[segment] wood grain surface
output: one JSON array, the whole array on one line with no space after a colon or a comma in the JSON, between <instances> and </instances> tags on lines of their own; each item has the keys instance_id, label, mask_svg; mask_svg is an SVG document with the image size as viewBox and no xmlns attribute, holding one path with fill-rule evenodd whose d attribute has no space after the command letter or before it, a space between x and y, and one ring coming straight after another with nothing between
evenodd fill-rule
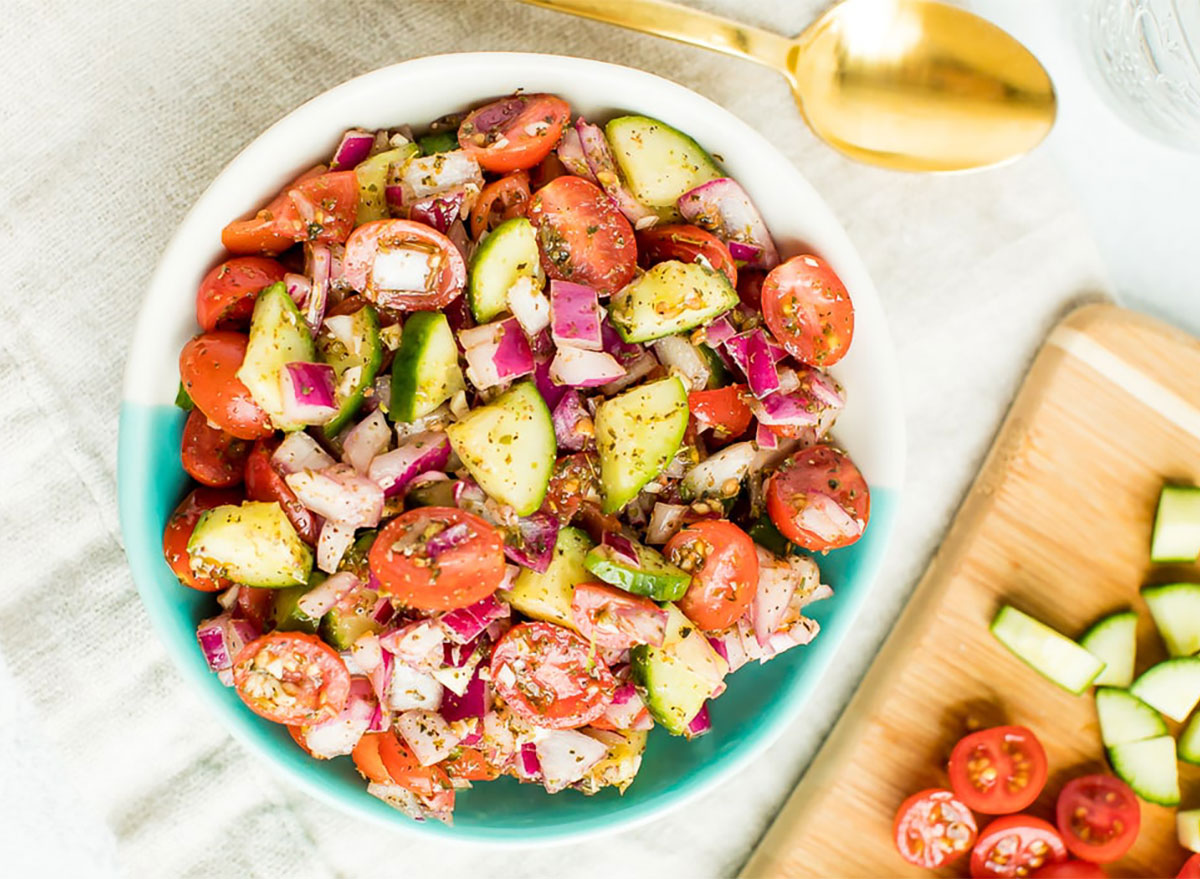
<instances>
[{"instance_id":1,"label":"wood grain surface","mask_svg":"<svg viewBox=\"0 0 1200 879\"><path fill-rule=\"evenodd\" d=\"M1200 482L1200 342L1151 318L1104 304L1077 309L1059 324L1038 355L974 484L913 596L841 719L742 873L742 877L869 877L930 875L901 861L891 842L894 809L910 794L926 787L946 786L945 761L954 742L970 728L1009 721L1032 728L1045 746L1051 767L1047 789L1029 811L1053 822L1053 800L1060 786L1074 775L1106 770L1091 696L1071 696L1026 667L990 636L987 623L1005 601L1075 637L1103 614L1131 606L1139 612L1137 672L1166 656L1138 590L1145 583L1200 578L1200 569L1151 565L1148 555L1152 518L1163 481ZM1109 867L1111 876L1174 876L1187 855L1175 840L1174 810L1142 803L1142 832L1129 855ZM1200 768L1180 764L1184 807L1200 807ZM967 875L965 858L937 875Z\"/></svg>"}]
</instances>

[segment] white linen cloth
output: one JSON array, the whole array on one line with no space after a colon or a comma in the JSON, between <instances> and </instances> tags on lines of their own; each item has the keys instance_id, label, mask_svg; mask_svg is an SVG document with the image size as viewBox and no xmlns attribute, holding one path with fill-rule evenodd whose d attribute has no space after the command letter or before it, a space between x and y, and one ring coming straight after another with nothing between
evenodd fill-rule
<instances>
[{"instance_id":1,"label":"white linen cloth","mask_svg":"<svg viewBox=\"0 0 1200 879\"><path fill-rule=\"evenodd\" d=\"M852 164L818 142L802 123L782 78L753 64L498 0L182 2L3 0L0 113L0 279L0 400L5 422L0 456L0 534L0 834L6 875L178 877L502 876L719 876L736 871L847 698L930 553L974 471L1039 340L1068 305L1106 289L1098 256L1052 162L1042 153L1000 170L953 177L908 176ZM859 248L883 297L901 363L909 432L908 490L886 573L826 684L797 724L754 766L687 807L639 829L575 846L529 851L450 846L356 822L305 795L234 743L180 680L143 612L124 559L116 514L115 455L121 377L133 319L159 252L194 198L241 147L290 108L351 76L418 55L488 48L580 55L640 67L687 85L727 106L778 145L825 196ZM786 33L799 33L821 4L812 0L691 0L697 5Z\"/></svg>"}]
</instances>

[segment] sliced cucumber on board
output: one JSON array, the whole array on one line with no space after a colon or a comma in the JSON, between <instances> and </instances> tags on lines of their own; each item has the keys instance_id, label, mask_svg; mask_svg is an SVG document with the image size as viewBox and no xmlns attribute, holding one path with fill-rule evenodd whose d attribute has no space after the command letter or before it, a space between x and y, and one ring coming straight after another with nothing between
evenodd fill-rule
<instances>
[{"instance_id":1,"label":"sliced cucumber on board","mask_svg":"<svg viewBox=\"0 0 1200 879\"><path fill-rule=\"evenodd\" d=\"M521 276L533 279L538 290L542 285L539 280L540 260L536 234L530 221L523 217L516 217L503 222L487 235L473 255L467 292L472 313L477 322L484 323L509 310L508 292Z\"/></svg>"},{"instance_id":2,"label":"sliced cucumber on board","mask_svg":"<svg viewBox=\"0 0 1200 879\"><path fill-rule=\"evenodd\" d=\"M638 561L636 565L631 565L608 545L596 546L588 552L585 562L587 568L597 579L625 590L633 594L648 597L657 601L673 601L682 598L691 581L691 575L670 562L656 550L636 543L633 544Z\"/></svg>"},{"instance_id":3,"label":"sliced cucumber on board","mask_svg":"<svg viewBox=\"0 0 1200 879\"><path fill-rule=\"evenodd\" d=\"M1131 685L1130 692L1144 702L1164 715L1178 722L1184 721L1200 700L1200 657L1179 657L1163 661L1147 670Z\"/></svg>"},{"instance_id":4,"label":"sliced cucumber on board","mask_svg":"<svg viewBox=\"0 0 1200 879\"><path fill-rule=\"evenodd\" d=\"M212 508L201 515L188 542L187 549L192 570L204 576L223 577L248 586L278 588L307 584L312 569L313 557L310 549L299 537L278 502L246 502L240 505L225 505Z\"/></svg>"},{"instance_id":5,"label":"sliced cucumber on board","mask_svg":"<svg viewBox=\"0 0 1200 879\"><path fill-rule=\"evenodd\" d=\"M1093 685L1126 688L1130 685L1133 679L1136 649L1137 614L1131 610L1106 616L1093 625L1078 642L1082 647L1105 663L1105 667L1093 681Z\"/></svg>"},{"instance_id":6,"label":"sliced cucumber on board","mask_svg":"<svg viewBox=\"0 0 1200 879\"><path fill-rule=\"evenodd\" d=\"M1141 593L1149 608L1158 630L1171 656L1190 656L1200 650L1200 584L1190 583L1174 583L1143 588Z\"/></svg>"},{"instance_id":7,"label":"sliced cucumber on board","mask_svg":"<svg viewBox=\"0 0 1200 879\"><path fill-rule=\"evenodd\" d=\"M658 120L643 116L625 116L611 119L604 129L621 172L635 197L644 204L673 214L680 196L703 183L724 176L712 157L691 137Z\"/></svg>"},{"instance_id":8,"label":"sliced cucumber on board","mask_svg":"<svg viewBox=\"0 0 1200 879\"><path fill-rule=\"evenodd\" d=\"M236 374L261 408L266 412L275 428L286 431L302 429L305 424L289 422L285 416L284 393L281 377L285 365L292 362L316 362L316 351L311 333L300 312L281 281L262 290L254 306L245 357Z\"/></svg>"},{"instance_id":9,"label":"sliced cucumber on board","mask_svg":"<svg viewBox=\"0 0 1200 879\"><path fill-rule=\"evenodd\" d=\"M1182 847L1191 851L1200 853L1200 809L1180 811L1176 813L1176 825L1178 841Z\"/></svg>"},{"instance_id":10,"label":"sliced cucumber on board","mask_svg":"<svg viewBox=\"0 0 1200 879\"><path fill-rule=\"evenodd\" d=\"M1180 734L1178 741L1178 758L1190 764L1200 765L1200 712L1193 715Z\"/></svg>"},{"instance_id":11,"label":"sliced cucumber on board","mask_svg":"<svg viewBox=\"0 0 1200 879\"><path fill-rule=\"evenodd\" d=\"M411 422L431 413L465 387L464 377L458 361L458 348L447 318L442 312L420 311L410 314L403 327L400 346L393 361L391 389L390 414L394 421Z\"/></svg>"},{"instance_id":12,"label":"sliced cucumber on board","mask_svg":"<svg viewBox=\"0 0 1200 879\"><path fill-rule=\"evenodd\" d=\"M1104 668L1104 662L1067 637L1017 609L1006 605L997 614L990 626L991 633L1016 656L1051 681L1077 695L1087 689Z\"/></svg>"},{"instance_id":13,"label":"sliced cucumber on board","mask_svg":"<svg viewBox=\"0 0 1200 879\"><path fill-rule=\"evenodd\" d=\"M1169 731L1166 723L1158 712L1126 690L1107 687L1098 687L1095 693L1096 707L1104 746L1109 747L1166 735Z\"/></svg>"},{"instance_id":14,"label":"sliced cucumber on board","mask_svg":"<svg viewBox=\"0 0 1200 879\"><path fill-rule=\"evenodd\" d=\"M610 322L626 342L645 342L680 333L706 323L737 305L739 301L737 293L724 275L698 264L669 260L657 264L613 296L609 309Z\"/></svg>"},{"instance_id":15,"label":"sliced cucumber on board","mask_svg":"<svg viewBox=\"0 0 1200 879\"><path fill-rule=\"evenodd\" d=\"M1184 485L1165 485L1162 489L1157 509L1151 542L1151 560L1156 563L1185 562L1195 561L1200 554L1200 487Z\"/></svg>"},{"instance_id":16,"label":"sliced cucumber on board","mask_svg":"<svg viewBox=\"0 0 1200 879\"><path fill-rule=\"evenodd\" d=\"M316 338L315 345L322 361L332 366L335 373L335 386L339 412L321 428L326 437L334 437L348 424L362 406L366 389L372 387L382 362L383 352L378 314L372 306L365 305L354 313L327 318Z\"/></svg>"},{"instance_id":17,"label":"sliced cucumber on board","mask_svg":"<svg viewBox=\"0 0 1200 879\"><path fill-rule=\"evenodd\" d=\"M1165 806L1175 806L1181 801L1174 739L1168 735L1134 742L1130 742L1109 748L1108 755L1114 771L1143 800Z\"/></svg>"},{"instance_id":18,"label":"sliced cucumber on board","mask_svg":"<svg viewBox=\"0 0 1200 879\"><path fill-rule=\"evenodd\" d=\"M634 647L630 654L631 675L652 717L672 734L682 735L728 671L728 665L693 624L672 604L667 604L669 616L663 647L641 644Z\"/></svg>"},{"instance_id":19,"label":"sliced cucumber on board","mask_svg":"<svg viewBox=\"0 0 1200 879\"><path fill-rule=\"evenodd\" d=\"M665 469L678 452L686 431L689 417L687 392L680 378L672 376L631 389L600 403L594 415L594 429L599 459L604 513L614 513L629 503L647 483Z\"/></svg>"},{"instance_id":20,"label":"sliced cucumber on board","mask_svg":"<svg viewBox=\"0 0 1200 879\"><path fill-rule=\"evenodd\" d=\"M511 589L498 594L518 611L534 619L547 621L575 630L576 626L570 612L575 586L595 579L585 566L585 558L593 543L586 533L572 526L559 529L550 565L545 572L540 574L526 568L521 569Z\"/></svg>"}]
</instances>

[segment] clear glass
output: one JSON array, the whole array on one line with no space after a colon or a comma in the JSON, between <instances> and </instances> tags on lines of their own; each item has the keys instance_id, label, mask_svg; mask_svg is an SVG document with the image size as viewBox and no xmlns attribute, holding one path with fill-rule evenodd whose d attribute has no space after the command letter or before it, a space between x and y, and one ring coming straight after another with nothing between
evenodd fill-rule
<instances>
[{"instance_id":1,"label":"clear glass","mask_svg":"<svg viewBox=\"0 0 1200 879\"><path fill-rule=\"evenodd\" d=\"M1136 129L1167 143L1200 153L1200 0L1094 0L1089 5L1085 24L1094 66L1112 108Z\"/></svg>"}]
</instances>

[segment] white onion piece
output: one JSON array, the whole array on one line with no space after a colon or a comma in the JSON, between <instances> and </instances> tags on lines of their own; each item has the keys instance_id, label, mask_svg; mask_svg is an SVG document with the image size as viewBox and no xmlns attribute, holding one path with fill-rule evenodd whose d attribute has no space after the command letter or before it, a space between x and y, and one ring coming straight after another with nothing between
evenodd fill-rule
<instances>
[{"instance_id":1,"label":"white onion piece","mask_svg":"<svg viewBox=\"0 0 1200 879\"><path fill-rule=\"evenodd\" d=\"M863 521L852 516L832 497L826 494L808 493L796 520L799 527L816 535L826 542L839 543L848 539L857 540L866 528Z\"/></svg>"},{"instance_id":2,"label":"white onion piece","mask_svg":"<svg viewBox=\"0 0 1200 879\"><path fill-rule=\"evenodd\" d=\"M760 647L766 645L772 633L778 629L783 621L793 594L798 585L791 567L763 547L756 546L759 562L759 580L749 611L755 637Z\"/></svg>"},{"instance_id":3,"label":"white onion piece","mask_svg":"<svg viewBox=\"0 0 1200 879\"><path fill-rule=\"evenodd\" d=\"M384 500L384 489L346 464L336 464L317 472L305 470L287 475L284 479L300 501L309 509L326 518L358 527L373 527L378 525L382 512Z\"/></svg>"},{"instance_id":4,"label":"white onion piece","mask_svg":"<svg viewBox=\"0 0 1200 879\"><path fill-rule=\"evenodd\" d=\"M423 671L427 671L442 666L443 648L445 637L444 631L435 621L426 619L410 623L380 638L380 647L392 653L398 663L403 663Z\"/></svg>"},{"instance_id":5,"label":"white onion piece","mask_svg":"<svg viewBox=\"0 0 1200 879\"><path fill-rule=\"evenodd\" d=\"M574 387L591 387L604 385L625 375L626 371L609 353L563 346L558 349L550 366L549 375L556 384Z\"/></svg>"},{"instance_id":6,"label":"white onion piece","mask_svg":"<svg viewBox=\"0 0 1200 879\"><path fill-rule=\"evenodd\" d=\"M387 708L396 711L404 711L412 709L423 709L436 710L441 702L443 691L442 685L428 673L420 671L400 662L394 662L391 677L387 683L386 698Z\"/></svg>"},{"instance_id":7,"label":"white onion piece","mask_svg":"<svg viewBox=\"0 0 1200 879\"><path fill-rule=\"evenodd\" d=\"M343 460L352 466L360 473L366 474L371 462L377 455L386 450L391 438L391 429L382 411L377 409L352 428L343 441Z\"/></svg>"},{"instance_id":8,"label":"white onion piece","mask_svg":"<svg viewBox=\"0 0 1200 879\"><path fill-rule=\"evenodd\" d=\"M375 255L372 268L371 283L377 289L401 292L422 292L428 289L430 281L441 270L441 259L436 252L415 248L386 248L380 247Z\"/></svg>"},{"instance_id":9,"label":"white onion piece","mask_svg":"<svg viewBox=\"0 0 1200 879\"><path fill-rule=\"evenodd\" d=\"M403 202L406 206L417 200L461 186L476 197L483 187L483 176L479 163L462 149L413 158L405 165L401 175L400 184L403 190Z\"/></svg>"},{"instance_id":10,"label":"white onion piece","mask_svg":"<svg viewBox=\"0 0 1200 879\"><path fill-rule=\"evenodd\" d=\"M550 793L554 793L582 779L587 772L606 755L607 747L601 742L574 730L549 730L539 735L535 743L536 752L546 790Z\"/></svg>"},{"instance_id":11,"label":"white onion piece","mask_svg":"<svg viewBox=\"0 0 1200 879\"><path fill-rule=\"evenodd\" d=\"M644 351L625 365L626 374L602 386L599 391L606 396L610 396L636 383L659 367L659 363L652 353Z\"/></svg>"},{"instance_id":12,"label":"white onion piece","mask_svg":"<svg viewBox=\"0 0 1200 879\"><path fill-rule=\"evenodd\" d=\"M301 596L297 603L298 608L310 618L318 619L323 616L341 599L361 583L354 574L348 571L343 571L334 574L318 585Z\"/></svg>"},{"instance_id":13,"label":"white onion piece","mask_svg":"<svg viewBox=\"0 0 1200 879\"><path fill-rule=\"evenodd\" d=\"M449 756L460 740L447 723L436 711L425 709L414 709L403 712L395 718L394 725L421 765L430 766Z\"/></svg>"},{"instance_id":14,"label":"white onion piece","mask_svg":"<svg viewBox=\"0 0 1200 879\"><path fill-rule=\"evenodd\" d=\"M355 538L355 527L349 524L326 519L322 525L317 544L317 569L331 574L337 572L340 563L345 554L353 543Z\"/></svg>"},{"instance_id":15,"label":"white onion piece","mask_svg":"<svg viewBox=\"0 0 1200 879\"><path fill-rule=\"evenodd\" d=\"M726 446L689 470L683 479L682 488L694 497L726 497L734 495L741 482L749 472L756 453L755 445L748 440Z\"/></svg>"},{"instance_id":16,"label":"white onion piece","mask_svg":"<svg viewBox=\"0 0 1200 879\"><path fill-rule=\"evenodd\" d=\"M318 471L332 466L335 462L312 436L302 431L296 431L287 434L272 456L271 461L275 468L284 476L304 470Z\"/></svg>"},{"instance_id":17,"label":"white onion piece","mask_svg":"<svg viewBox=\"0 0 1200 879\"><path fill-rule=\"evenodd\" d=\"M661 364L680 376L691 390L698 391L705 389L711 375L711 371L703 355L683 336L669 336L658 340L653 345L654 352Z\"/></svg>"},{"instance_id":18,"label":"white onion piece","mask_svg":"<svg viewBox=\"0 0 1200 879\"><path fill-rule=\"evenodd\" d=\"M317 725L304 728L302 734L305 744L315 758L326 759L350 754L369 726L378 704L369 682L364 678L354 678L351 683L350 696L344 709L337 717Z\"/></svg>"},{"instance_id":19,"label":"white onion piece","mask_svg":"<svg viewBox=\"0 0 1200 879\"><path fill-rule=\"evenodd\" d=\"M509 308L525 333L529 336L534 336L550 324L550 302L543 292L535 288L532 278L522 274L506 293Z\"/></svg>"}]
</instances>

